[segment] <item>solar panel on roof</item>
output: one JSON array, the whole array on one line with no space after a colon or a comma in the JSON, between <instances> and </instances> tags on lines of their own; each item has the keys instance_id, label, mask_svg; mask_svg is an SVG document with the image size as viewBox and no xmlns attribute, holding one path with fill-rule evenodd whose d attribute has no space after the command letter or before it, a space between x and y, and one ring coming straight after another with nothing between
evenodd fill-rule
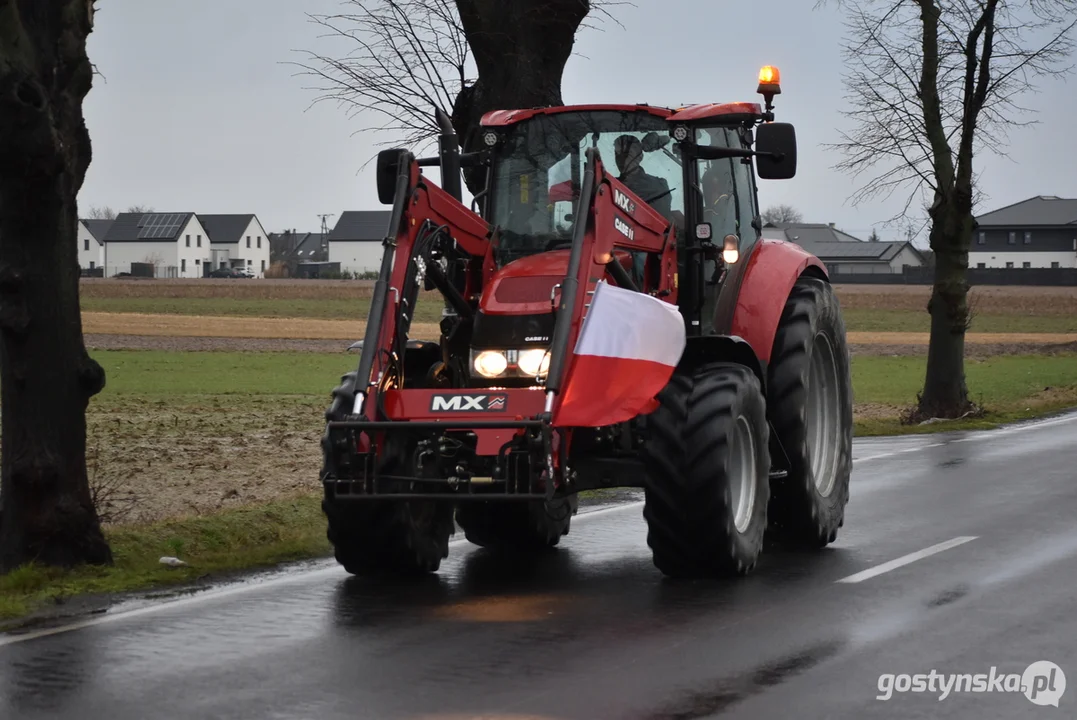
<instances>
[{"instance_id":1,"label":"solar panel on roof","mask_svg":"<svg viewBox=\"0 0 1077 720\"><path fill-rule=\"evenodd\" d=\"M138 239L165 239L174 237L180 228L184 217L184 214L151 214L145 216L139 230Z\"/></svg>"}]
</instances>

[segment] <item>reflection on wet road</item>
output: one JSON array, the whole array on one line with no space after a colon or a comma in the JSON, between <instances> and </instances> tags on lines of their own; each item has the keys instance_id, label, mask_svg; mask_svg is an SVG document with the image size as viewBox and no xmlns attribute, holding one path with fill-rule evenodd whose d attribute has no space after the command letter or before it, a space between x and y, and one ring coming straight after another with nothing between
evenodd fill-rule
<instances>
[{"instance_id":1,"label":"reflection on wet road","mask_svg":"<svg viewBox=\"0 0 1077 720\"><path fill-rule=\"evenodd\" d=\"M857 440L851 504L838 543L816 555L769 550L754 575L735 582L668 583L652 565L638 501L581 515L560 549L531 564L499 557L457 540L440 573L418 583L382 584L350 578L331 562L198 596L93 619L79 627L0 637L0 718L488 718L921 717L1029 717L1043 711L1019 693L958 694L941 701L929 693L896 694L887 701L876 700L880 673L1023 671L1033 660L1052 660L1077 684L1077 629L1072 584L1077 562L1077 416L986 434ZM1071 689L1053 712L1073 717L1077 690ZM838 582L859 574L870 576L859 582Z\"/></svg>"}]
</instances>

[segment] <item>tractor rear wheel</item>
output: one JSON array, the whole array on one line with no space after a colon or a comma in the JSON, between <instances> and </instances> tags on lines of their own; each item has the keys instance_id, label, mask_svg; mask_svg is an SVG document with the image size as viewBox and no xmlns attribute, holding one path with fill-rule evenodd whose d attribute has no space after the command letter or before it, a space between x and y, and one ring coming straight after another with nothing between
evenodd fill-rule
<instances>
[{"instance_id":1,"label":"tractor rear wheel","mask_svg":"<svg viewBox=\"0 0 1077 720\"><path fill-rule=\"evenodd\" d=\"M657 568L672 578L744 575L754 567L763 545L769 495L769 434L760 382L750 369L740 365L712 364L687 372L678 371L658 397L659 407L646 418L647 436L640 453L646 472L644 516L649 528L647 539Z\"/></svg>"},{"instance_id":2,"label":"tractor rear wheel","mask_svg":"<svg viewBox=\"0 0 1077 720\"><path fill-rule=\"evenodd\" d=\"M829 282L804 276L794 285L783 312L774 342L768 374L768 417L789 461L788 477L774 483L769 512L774 536L794 546L820 548L834 541L843 522L852 466L852 390L846 332L839 303Z\"/></svg>"},{"instance_id":3,"label":"tractor rear wheel","mask_svg":"<svg viewBox=\"0 0 1077 720\"><path fill-rule=\"evenodd\" d=\"M505 551L526 552L540 551L556 546L564 535L568 535L572 516L576 514L578 506L578 497L574 494L569 496L556 498L548 504L542 501L509 502L505 501L491 502L470 501L459 503L456 512L456 521L463 530L468 541L482 547Z\"/></svg>"}]
</instances>

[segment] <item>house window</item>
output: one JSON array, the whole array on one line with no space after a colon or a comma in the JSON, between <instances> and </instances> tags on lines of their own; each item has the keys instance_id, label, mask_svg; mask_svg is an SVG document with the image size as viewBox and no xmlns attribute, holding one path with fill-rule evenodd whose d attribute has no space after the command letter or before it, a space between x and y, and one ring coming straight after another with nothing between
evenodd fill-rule
<instances>
[{"instance_id":1,"label":"house window","mask_svg":"<svg viewBox=\"0 0 1077 720\"><path fill-rule=\"evenodd\" d=\"M85 239L84 242L84 251L89 251L89 239Z\"/></svg>"},{"instance_id":2,"label":"house window","mask_svg":"<svg viewBox=\"0 0 1077 720\"><path fill-rule=\"evenodd\" d=\"M95 263L94 261L90 261L89 265L89 269L91 270L95 269Z\"/></svg>"},{"instance_id":3,"label":"house window","mask_svg":"<svg viewBox=\"0 0 1077 720\"><path fill-rule=\"evenodd\" d=\"M185 272L186 270L186 259L181 259L181 272Z\"/></svg>"},{"instance_id":4,"label":"house window","mask_svg":"<svg viewBox=\"0 0 1077 720\"><path fill-rule=\"evenodd\" d=\"M260 249L261 249L262 245L262 240L260 236L258 236L257 239L257 248Z\"/></svg>"},{"instance_id":5,"label":"house window","mask_svg":"<svg viewBox=\"0 0 1077 720\"><path fill-rule=\"evenodd\" d=\"M1017 243L1016 242L1016 232L1014 231L1010 231L1008 235L1008 243L1012 245Z\"/></svg>"},{"instance_id":6,"label":"house window","mask_svg":"<svg viewBox=\"0 0 1077 720\"><path fill-rule=\"evenodd\" d=\"M1023 262L1022 267L1028 269L1026 268L1031 268L1031 262Z\"/></svg>"},{"instance_id":7,"label":"house window","mask_svg":"<svg viewBox=\"0 0 1077 720\"><path fill-rule=\"evenodd\" d=\"M265 260L262 260L261 263L261 269L264 273L266 264Z\"/></svg>"},{"instance_id":8,"label":"house window","mask_svg":"<svg viewBox=\"0 0 1077 720\"><path fill-rule=\"evenodd\" d=\"M1014 267L1014 263L1012 262L1006 262L1006 268L1011 269Z\"/></svg>"},{"instance_id":9,"label":"house window","mask_svg":"<svg viewBox=\"0 0 1077 720\"><path fill-rule=\"evenodd\" d=\"M986 242L986 232L983 231L979 232L978 240L978 244L982 245L987 243Z\"/></svg>"},{"instance_id":10,"label":"house window","mask_svg":"<svg viewBox=\"0 0 1077 720\"><path fill-rule=\"evenodd\" d=\"M248 249L251 248L251 237L247 235L246 240L246 246Z\"/></svg>"},{"instance_id":11,"label":"house window","mask_svg":"<svg viewBox=\"0 0 1077 720\"><path fill-rule=\"evenodd\" d=\"M1060 264L1058 261L1054 261L1050 264L1052 269L1056 269L1060 268ZM92 263L91 266L92 268Z\"/></svg>"},{"instance_id":12,"label":"house window","mask_svg":"<svg viewBox=\"0 0 1077 720\"><path fill-rule=\"evenodd\" d=\"M202 247L202 237L199 233L199 235L197 235L197 247Z\"/></svg>"},{"instance_id":13,"label":"house window","mask_svg":"<svg viewBox=\"0 0 1077 720\"><path fill-rule=\"evenodd\" d=\"M1032 240L1032 235L1031 231L1025 231L1024 234L1024 244L1030 244Z\"/></svg>"},{"instance_id":14,"label":"house window","mask_svg":"<svg viewBox=\"0 0 1077 720\"><path fill-rule=\"evenodd\" d=\"M188 234L185 239L186 241L186 247L190 247L191 245L191 236Z\"/></svg>"},{"instance_id":15,"label":"house window","mask_svg":"<svg viewBox=\"0 0 1077 720\"><path fill-rule=\"evenodd\" d=\"M195 262L196 266L200 265L201 264L201 260L200 259L196 259Z\"/></svg>"},{"instance_id":16,"label":"house window","mask_svg":"<svg viewBox=\"0 0 1077 720\"><path fill-rule=\"evenodd\" d=\"M247 265L250 266L252 265L252 260L248 259L247 261Z\"/></svg>"},{"instance_id":17,"label":"house window","mask_svg":"<svg viewBox=\"0 0 1077 720\"><path fill-rule=\"evenodd\" d=\"M985 269L986 267L986 263L982 263L982 262L977 264L977 268L980 269Z\"/></svg>"}]
</instances>

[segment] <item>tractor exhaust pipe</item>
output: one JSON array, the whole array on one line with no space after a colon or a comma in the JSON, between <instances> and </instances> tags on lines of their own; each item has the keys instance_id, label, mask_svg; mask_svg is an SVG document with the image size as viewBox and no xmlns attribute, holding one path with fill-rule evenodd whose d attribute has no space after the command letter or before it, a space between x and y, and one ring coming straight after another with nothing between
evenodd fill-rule
<instances>
[{"instance_id":1,"label":"tractor exhaust pipe","mask_svg":"<svg viewBox=\"0 0 1077 720\"><path fill-rule=\"evenodd\" d=\"M450 118L440 107L435 107L435 113L437 122L441 132L439 139L441 182L442 188L456 199L462 202L461 157L459 142Z\"/></svg>"}]
</instances>

